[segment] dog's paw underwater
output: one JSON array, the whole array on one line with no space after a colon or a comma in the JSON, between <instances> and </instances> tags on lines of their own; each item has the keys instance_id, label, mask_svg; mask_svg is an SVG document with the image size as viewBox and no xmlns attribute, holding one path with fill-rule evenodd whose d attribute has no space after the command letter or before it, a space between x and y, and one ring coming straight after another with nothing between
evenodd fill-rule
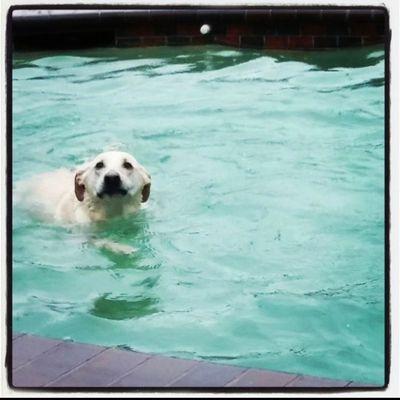
<instances>
[{"instance_id":1,"label":"dog's paw underwater","mask_svg":"<svg viewBox=\"0 0 400 400\"><path fill-rule=\"evenodd\" d=\"M107 239L93 239L89 241L93 245L98 248L107 250L116 253L124 255L132 255L138 251L139 250L129 245L125 244L118 243Z\"/></svg>"}]
</instances>

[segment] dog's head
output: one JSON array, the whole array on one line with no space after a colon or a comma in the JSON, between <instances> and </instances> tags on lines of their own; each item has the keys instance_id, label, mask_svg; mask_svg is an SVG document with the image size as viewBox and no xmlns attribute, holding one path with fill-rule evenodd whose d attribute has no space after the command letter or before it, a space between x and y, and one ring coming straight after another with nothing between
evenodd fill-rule
<instances>
[{"instance_id":1,"label":"dog's head","mask_svg":"<svg viewBox=\"0 0 400 400\"><path fill-rule=\"evenodd\" d=\"M135 197L141 192L141 202L146 202L150 194L151 177L144 167L140 165L136 159L128 153L116 151L110 151L98 155L98 156L78 169L75 176L75 195L79 201L83 201L86 196L97 197L98 199L107 201L116 198L130 198Z\"/></svg>"}]
</instances>

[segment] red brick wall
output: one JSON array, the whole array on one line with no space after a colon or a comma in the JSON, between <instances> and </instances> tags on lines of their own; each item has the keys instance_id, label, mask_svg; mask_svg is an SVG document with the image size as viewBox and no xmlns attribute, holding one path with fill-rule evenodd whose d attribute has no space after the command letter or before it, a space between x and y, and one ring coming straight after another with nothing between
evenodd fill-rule
<instances>
[{"instance_id":1,"label":"red brick wall","mask_svg":"<svg viewBox=\"0 0 400 400\"><path fill-rule=\"evenodd\" d=\"M274 8L276 9L253 9L228 11L190 11L150 10L144 20L139 23L133 20L125 27L117 28L115 38L117 46L132 45L146 46L151 44L182 45L212 43L229 45L238 47L278 49L320 49L369 45L384 42L386 14L383 9L295 9ZM200 28L205 22L211 26L211 32L207 35L201 35ZM135 38L135 44L128 40Z\"/></svg>"},{"instance_id":2,"label":"red brick wall","mask_svg":"<svg viewBox=\"0 0 400 400\"><path fill-rule=\"evenodd\" d=\"M46 47L51 48L88 47L99 45L127 47L140 46L220 44L245 48L288 49L320 49L362 46L379 43L383 43L388 34L388 16L386 10L380 7L345 8L341 7L321 8L304 7L296 9L292 7L269 8L250 7L241 9L235 8L165 8L113 10L101 10L93 9L92 13L83 14L68 12L62 15L42 17L37 16L13 17L13 34L15 47L22 48ZM210 24L211 32L205 36L200 33L200 27L204 24Z\"/></svg>"}]
</instances>

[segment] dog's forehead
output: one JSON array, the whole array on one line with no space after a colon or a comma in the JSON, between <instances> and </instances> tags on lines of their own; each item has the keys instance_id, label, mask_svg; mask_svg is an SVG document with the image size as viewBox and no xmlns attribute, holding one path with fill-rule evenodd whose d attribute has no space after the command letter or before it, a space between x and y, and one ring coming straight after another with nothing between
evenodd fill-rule
<instances>
[{"instance_id":1,"label":"dog's forehead","mask_svg":"<svg viewBox=\"0 0 400 400\"><path fill-rule=\"evenodd\" d=\"M124 162L125 161L129 161L133 163L137 164L137 162L133 156L128 153L124 152L114 151L108 151L110 152L105 152L100 154L95 158L95 162L102 161L107 164L120 164Z\"/></svg>"}]
</instances>

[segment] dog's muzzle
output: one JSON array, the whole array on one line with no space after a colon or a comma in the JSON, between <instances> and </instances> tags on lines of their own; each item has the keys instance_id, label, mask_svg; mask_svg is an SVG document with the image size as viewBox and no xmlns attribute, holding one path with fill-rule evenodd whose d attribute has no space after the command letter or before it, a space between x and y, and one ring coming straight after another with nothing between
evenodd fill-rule
<instances>
[{"instance_id":1,"label":"dog's muzzle","mask_svg":"<svg viewBox=\"0 0 400 400\"><path fill-rule=\"evenodd\" d=\"M102 198L105 195L112 196L116 195L120 195L124 196L127 194L127 190L122 187L122 182L119 174L108 174L104 176L102 191L98 193L98 197Z\"/></svg>"}]
</instances>

